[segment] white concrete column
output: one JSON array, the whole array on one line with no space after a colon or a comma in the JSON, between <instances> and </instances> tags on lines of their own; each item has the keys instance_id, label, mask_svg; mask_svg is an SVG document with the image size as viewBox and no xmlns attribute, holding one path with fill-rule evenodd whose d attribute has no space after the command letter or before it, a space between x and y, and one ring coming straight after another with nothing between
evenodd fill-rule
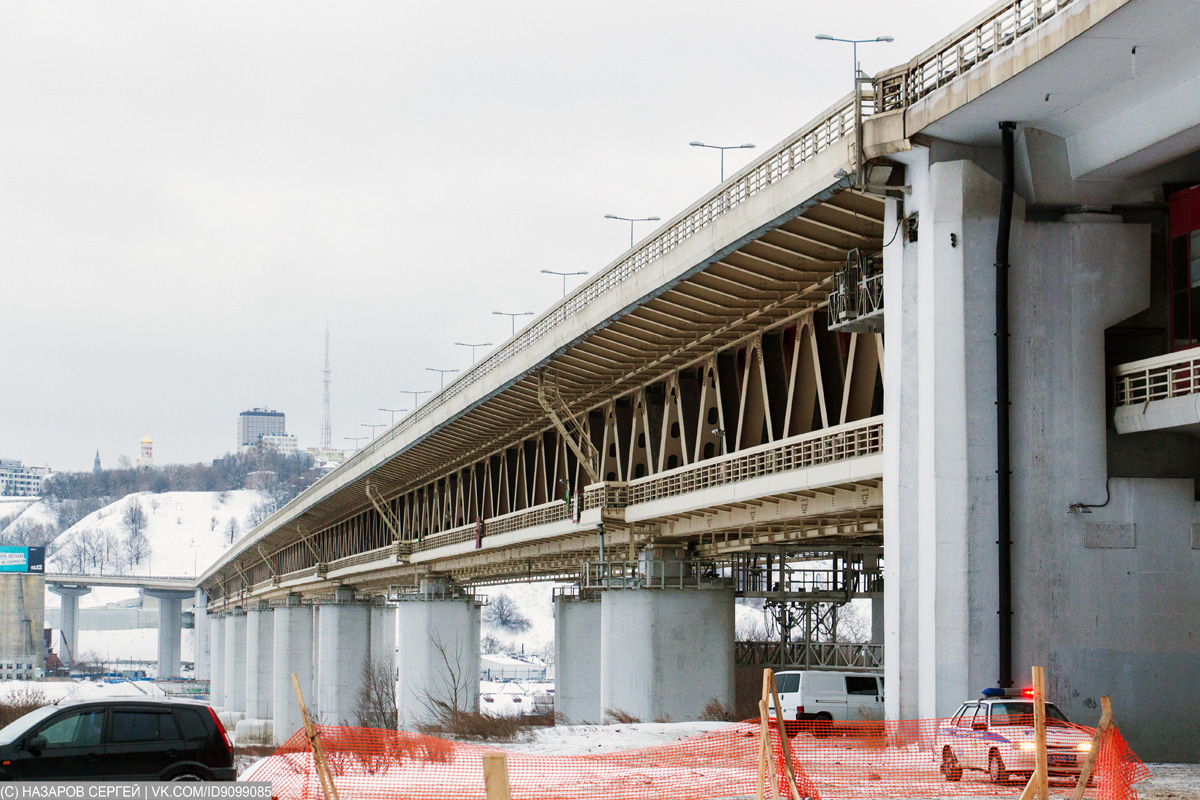
<instances>
[{"instance_id":1,"label":"white concrete column","mask_svg":"<svg viewBox=\"0 0 1200 800\"><path fill-rule=\"evenodd\" d=\"M734 595L731 588L700 588L696 589L619 589L603 591L601 603L601 710L623 711L645 721L668 718L672 721L698 720L709 702L714 699L731 709L734 701L734 650L735 642Z\"/></svg>"},{"instance_id":2,"label":"white concrete column","mask_svg":"<svg viewBox=\"0 0 1200 800\"><path fill-rule=\"evenodd\" d=\"M386 662L394 670L397 636L397 612L395 606L386 605L386 597L375 597L370 610L370 655L373 663L381 663Z\"/></svg>"},{"instance_id":3,"label":"white concrete column","mask_svg":"<svg viewBox=\"0 0 1200 800\"><path fill-rule=\"evenodd\" d=\"M245 681L246 659L246 615L241 607L236 607L225 617L225 644L224 648L225 678L225 712L233 715L244 714L246 709L246 686Z\"/></svg>"},{"instance_id":4,"label":"white concrete column","mask_svg":"<svg viewBox=\"0 0 1200 800\"><path fill-rule=\"evenodd\" d=\"M158 635L158 679L179 678L181 665L182 601L191 596L193 592L141 589L142 595L156 598L159 606Z\"/></svg>"},{"instance_id":5,"label":"white concrete column","mask_svg":"<svg viewBox=\"0 0 1200 800\"><path fill-rule=\"evenodd\" d=\"M555 713L560 715L570 724L603 723L603 712L601 701L601 604L599 596L585 600L573 595L559 595L554 598Z\"/></svg>"},{"instance_id":6,"label":"white concrete column","mask_svg":"<svg viewBox=\"0 0 1200 800\"><path fill-rule=\"evenodd\" d=\"M60 597L60 626L59 639L57 643L57 651L61 661L69 666L77 660L80 654L78 650L78 609L79 597L90 593L91 589L87 587L52 585L46 587L52 592Z\"/></svg>"},{"instance_id":7,"label":"white concrete column","mask_svg":"<svg viewBox=\"0 0 1200 800\"><path fill-rule=\"evenodd\" d=\"M480 629L480 607L472 598L438 599L432 595L427 599L412 599L401 602L397 610L399 620L397 662L398 676L397 699L401 729L411 729L419 723L432 720L431 701L437 700L467 711L477 709L479 701Z\"/></svg>"},{"instance_id":8,"label":"white concrete column","mask_svg":"<svg viewBox=\"0 0 1200 800\"><path fill-rule=\"evenodd\" d=\"M217 710L223 710L225 701L225 661L224 657L225 641L225 627L227 616L224 612L217 612L209 617L209 662L210 666L209 687L209 704Z\"/></svg>"},{"instance_id":9,"label":"white concrete column","mask_svg":"<svg viewBox=\"0 0 1200 800\"><path fill-rule=\"evenodd\" d=\"M257 601L248 608L246 616L246 669L245 674L246 696L246 719L236 722L236 731L239 741L269 743L273 742L271 717L274 669L274 633L273 612L268 601Z\"/></svg>"},{"instance_id":10,"label":"white concrete column","mask_svg":"<svg viewBox=\"0 0 1200 800\"><path fill-rule=\"evenodd\" d=\"M211 676L211 666L209 646L209 617L207 613L207 593L202 589L197 589L195 593L195 601L193 614L194 620L195 641L194 654L194 679L199 680L209 680Z\"/></svg>"},{"instance_id":11,"label":"white concrete column","mask_svg":"<svg viewBox=\"0 0 1200 800\"><path fill-rule=\"evenodd\" d=\"M276 743L282 744L303 727L291 677L295 673L307 704L313 700L313 608L309 605L302 605L300 596L292 594L286 597L283 604L273 610L272 706L273 734Z\"/></svg>"},{"instance_id":12,"label":"white concrete column","mask_svg":"<svg viewBox=\"0 0 1200 800\"><path fill-rule=\"evenodd\" d=\"M354 710L358 702L364 666L370 660L370 607L356 601L354 590L348 587L338 587L335 591L334 603L317 606L317 613L319 617L318 674L316 680L316 710L325 724L359 726L361 722Z\"/></svg>"}]
</instances>

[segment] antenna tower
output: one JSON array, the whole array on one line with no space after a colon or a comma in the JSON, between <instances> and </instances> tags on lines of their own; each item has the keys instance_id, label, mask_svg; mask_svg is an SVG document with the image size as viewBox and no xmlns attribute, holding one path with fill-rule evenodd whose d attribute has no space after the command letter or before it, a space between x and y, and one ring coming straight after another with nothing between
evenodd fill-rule
<instances>
[{"instance_id":1,"label":"antenna tower","mask_svg":"<svg viewBox=\"0 0 1200 800\"><path fill-rule=\"evenodd\" d=\"M327 450L332 449L330 396L331 374L329 355L329 328L327 323L325 334L325 357L323 375L324 390L323 395L323 417L321 437L321 448Z\"/></svg>"}]
</instances>

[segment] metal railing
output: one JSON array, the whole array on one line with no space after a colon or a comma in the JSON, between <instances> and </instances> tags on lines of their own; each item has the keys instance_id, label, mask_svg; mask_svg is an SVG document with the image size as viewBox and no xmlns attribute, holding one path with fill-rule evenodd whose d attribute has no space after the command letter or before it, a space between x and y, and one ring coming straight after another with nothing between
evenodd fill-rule
<instances>
[{"instance_id":1,"label":"metal railing","mask_svg":"<svg viewBox=\"0 0 1200 800\"><path fill-rule=\"evenodd\" d=\"M1110 372L1112 383L1112 400L1114 408L1145 403L1151 401L1200 394L1200 347L1117 366Z\"/></svg>"},{"instance_id":2,"label":"metal railing","mask_svg":"<svg viewBox=\"0 0 1200 800\"><path fill-rule=\"evenodd\" d=\"M636 588L647 589L670 589L732 587L728 561L711 560L619 560L596 562L584 562L581 577L583 590Z\"/></svg>"},{"instance_id":3,"label":"metal railing","mask_svg":"<svg viewBox=\"0 0 1200 800\"><path fill-rule=\"evenodd\" d=\"M903 109L993 56L1002 49L1034 30L1040 23L1052 17L1076 0L1016 0L1005 5L985 12L966 26L927 50L903 68L877 78L875 88L878 110L882 112Z\"/></svg>"},{"instance_id":4,"label":"metal railing","mask_svg":"<svg viewBox=\"0 0 1200 800\"><path fill-rule=\"evenodd\" d=\"M882 416L794 437L772 444L764 445L629 482L625 487L628 506L653 501L740 481L881 452L882 448Z\"/></svg>"},{"instance_id":5,"label":"metal railing","mask_svg":"<svg viewBox=\"0 0 1200 800\"><path fill-rule=\"evenodd\" d=\"M772 665L793 668L813 669L882 670L884 665L884 645L875 643L791 642L786 643L772 642L738 641L735 646L735 663L742 665Z\"/></svg>"},{"instance_id":6,"label":"metal railing","mask_svg":"<svg viewBox=\"0 0 1200 800\"><path fill-rule=\"evenodd\" d=\"M569 519L571 518L570 504L562 500L556 500L548 503L486 519L483 532L485 538L491 536ZM476 535L475 523L461 526L425 536L422 540L411 543L413 552L419 552L458 543L474 540Z\"/></svg>"}]
</instances>

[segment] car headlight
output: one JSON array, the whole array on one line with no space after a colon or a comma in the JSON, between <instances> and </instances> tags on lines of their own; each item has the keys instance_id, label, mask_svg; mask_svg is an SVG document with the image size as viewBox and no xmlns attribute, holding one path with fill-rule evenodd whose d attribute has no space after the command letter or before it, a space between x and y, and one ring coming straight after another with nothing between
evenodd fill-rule
<instances>
[{"instance_id":1,"label":"car headlight","mask_svg":"<svg viewBox=\"0 0 1200 800\"><path fill-rule=\"evenodd\" d=\"M1018 749L1022 751L1028 752L1036 750L1036 743L1030 739L1026 741L1022 741L1018 743Z\"/></svg>"},{"instance_id":2,"label":"car headlight","mask_svg":"<svg viewBox=\"0 0 1200 800\"><path fill-rule=\"evenodd\" d=\"M1079 743L1076 747L1076 749L1082 752L1090 752L1092 743L1088 741L1084 741Z\"/></svg>"}]
</instances>

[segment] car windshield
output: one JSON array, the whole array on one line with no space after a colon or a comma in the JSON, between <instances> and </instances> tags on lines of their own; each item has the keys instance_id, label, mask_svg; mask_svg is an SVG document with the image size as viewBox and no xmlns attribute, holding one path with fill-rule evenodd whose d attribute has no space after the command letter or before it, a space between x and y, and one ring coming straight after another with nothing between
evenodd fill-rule
<instances>
[{"instance_id":1,"label":"car windshield","mask_svg":"<svg viewBox=\"0 0 1200 800\"><path fill-rule=\"evenodd\" d=\"M26 731L35 726L56 712L60 710L58 706L48 705L27 713L0 730L0 745L6 745L10 744Z\"/></svg>"},{"instance_id":2,"label":"car windshield","mask_svg":"<svg viewBox=\"0 0 1200 800\"><path fill-rule=\"evenodd\" d=\"M993 725L1019 725L1032 726L1034 722L1033 702L999 702L991 705L991 721ZM1060 727L1069 722L1063 713L1053 703L1046 703L1045 707L1047 724L1052 726L1056 724Z\"/></svg>"}]
</instances>

